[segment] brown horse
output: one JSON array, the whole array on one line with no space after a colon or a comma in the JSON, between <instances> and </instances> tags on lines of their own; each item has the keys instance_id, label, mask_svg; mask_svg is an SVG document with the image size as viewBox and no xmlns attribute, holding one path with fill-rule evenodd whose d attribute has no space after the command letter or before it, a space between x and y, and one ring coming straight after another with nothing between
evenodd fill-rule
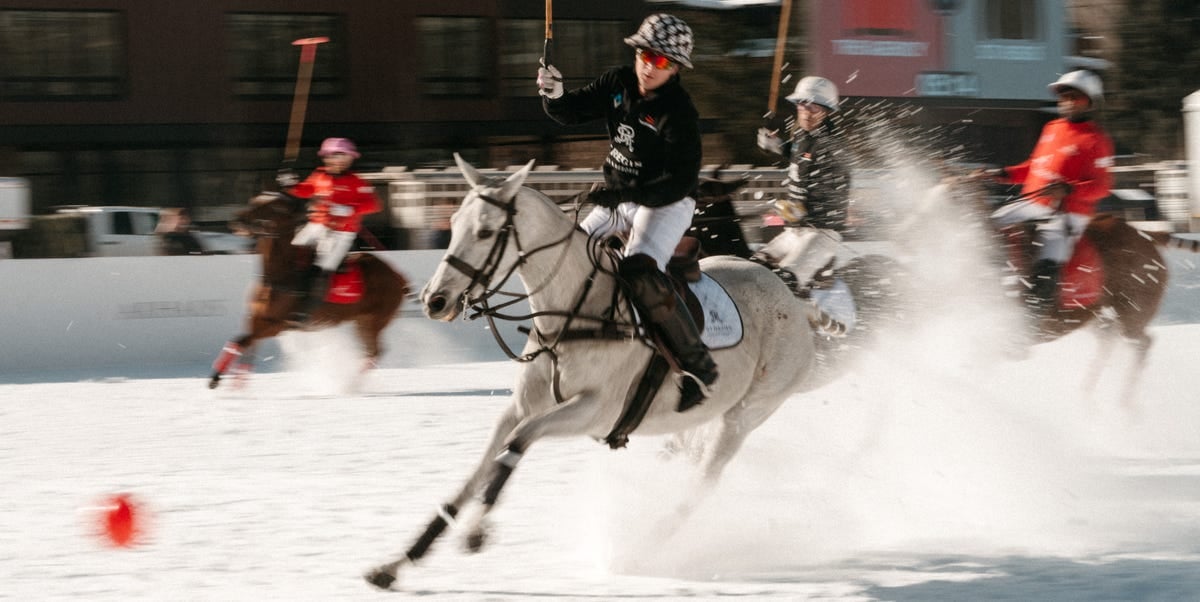
<instances>
[{"instance_id":1,"label":"brown horse","mask_svg":"<svg viewBox=\"0 0 1200 602\"><path fill-rule=\"evenodd\" d=\"M1185 240L1166 233L1141 231L1129 225L1124 219L1107 214L1098 214L1090 221L1071 259L1063 268L1057 305L1036 324L1034 343L1050 342L1095 321L1099 325L1100 347L1085 382L1089 388L1095 384L1112 350L1111 340L1116 333L1133 344L1135 355L1121 395L1122 402L1130 403L1152 343L1152 337L1145 331L1158 312L1168 285L1168 267L1159 247L1173 246L1199 251L1196 241ZM1021 274L1027 274L1034 248L1028 244L1033 226L1003 229L1011 268ZM1023 276L1020 281L1025 288L1032 285Z\"/></svg>"},{"instance_id":2,"label":"brown horse","mask_svg":"<svg viewBox=\"0 0 1200 602\"><path fill-rule=\"evenodd\" d=\"M232 339L227 343L214 363L208 388L215 388L226 371L236 362L238 373L243 374L252 370L254 345L258 342L299 326L288 320L289 314L301 299L297 293L303 286L303 269L308 260L290 243L296 229L305 223L305 201L279 193L265 192L254 197L246 208L238 212L230 224L234 231L255 237L262 264L261 278L250 297L246 332ZM381 259L369 253L350 253L333 279L324 302L313 311L304 329L318 329L353 320L367 359L364 369L372 367L382 352L380 334L394 318L409 290L408 281Z\"/></svg>"}]
</instances>

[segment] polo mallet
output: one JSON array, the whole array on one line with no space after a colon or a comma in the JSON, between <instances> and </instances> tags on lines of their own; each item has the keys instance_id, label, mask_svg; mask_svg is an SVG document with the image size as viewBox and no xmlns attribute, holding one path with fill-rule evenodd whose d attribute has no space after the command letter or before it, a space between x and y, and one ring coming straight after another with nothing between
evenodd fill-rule
<instances>
[{"instance_id":1,"label":"polo mallet","mask_svg":"<svg viewBox=\"0 0 1200 602\"><path fill-rule=\"evenodd\" d=\"M786 48L787 34L790 20L791 0L782 0L780 19L778 27L773 69L768 98L768 111L764 117L768 121L775 117L784 62L784 56Z\"/></svg>"},{"instance_id":2,"label":"polo mallet","mask_svg":"<svg viewBox=\"0 0 1200 602\"><path fill-rule=\"evenodd\" d=\"M284 165L292 164L298 157L304 120L316 53L317 45L329 41L328 37L316 37L295 40L292 44L301 47L299 70L295 90L284 156Z\"/></svg>"},{"instance_id":3,"label":"polo mallet","mask_svg":"<svg viewBox=\"0 0 1200 602\"><path fill-rule=\"evenodd\" d=\"M544 47L542 61L544 67L552 64L553 21L552 12L552 0L545 0L545 34Z\"/></svg>"}]
</instances>

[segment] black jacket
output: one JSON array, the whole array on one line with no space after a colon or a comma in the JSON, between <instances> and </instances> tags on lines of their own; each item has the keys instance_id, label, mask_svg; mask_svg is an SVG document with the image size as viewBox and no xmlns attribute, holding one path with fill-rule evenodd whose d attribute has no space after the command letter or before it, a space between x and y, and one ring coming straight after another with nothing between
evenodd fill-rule
<instances>
[{"instance_id":1,"label":"black jacket","mask_svg":"<svg viewBox=\"0 0 1200 602\"><path fill-rule=\"evenodd\" d=\"M815 227L840 231L844 231L849 201L850 175L848 167L849 159L848 153L828 124L824 124L813 132L801 130L784 145L784 155L790 158L787 186L790 201L803 203L807 212L807 223Z\"/></svg>"},{"instance_id":2,"label":"black jacket","mask_svg":"<svg viewBox=\"0 0 1200 602\"><path fill-rule=\"evenodd\" d=\"M570 91L556 99L542 99L545 112L558 123L566 125L605 119L610 142L610 150L603 169L607 188L620 192L621 200L651 207L660 207L677 201L693 193L697 185L701 159L701 147L698 112L676 76L655 91L652 98L643 98L638 91L637 79L632 67L622 67L607 72L585 87Z\"/></svg>"}]
</instances>

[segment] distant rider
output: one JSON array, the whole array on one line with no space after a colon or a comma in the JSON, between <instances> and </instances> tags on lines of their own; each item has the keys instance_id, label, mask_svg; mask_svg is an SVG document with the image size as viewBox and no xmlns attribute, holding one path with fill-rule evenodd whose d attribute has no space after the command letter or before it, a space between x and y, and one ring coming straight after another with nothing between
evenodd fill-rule
<instances>
[{"instance_id":1,"label":"distant rider","mask_svg":"<svg viewBox=\"0 0 1200 602\"><path fill-rule=\"evenodd\" d=\"M1108 170L1113 164L1113 143L1093 118L1093 113L1103 99L1102 83L1098 76L1086 69L1067 73L1048 86L1057 96L1058 119L1047 122L1029 159L1020 164L990 171L986 174L1009 183L1022 183L1022 200L1000 207L992 215L993 222L1001 226L1033 221L1037 221L1035 239L1038 251L1031 275L1033 283L1030 294L1039 315L1046 316L1055 308L1061 267L1069 260L1091 217L1096 213L1096 204L1110 193L1111 177Z\"/></svg>"},{"instance_id":2,"label":"distant rider","mask_svg":"<svg viewBox=\"0 0 1200 602\"><path fill-rule=\"evenodd\" d=\"M605 186L594 188L588 200L597 205L580 226L595 237L628 231L629 235L619 267L620 281L640 314L678 360L681 369L705 385L711 385L717 378L716 366L695 325L665 272L668 260L690 225L695 205L693 197L701 163L701 144L698 113L679 79L682 67L691 68L692 30L683 20L669 14L655 14L645 19L635 34L623 40L635 49L634 67L619 67L607 72L585 87L564 93L561 73L551 64L539 69L538 83L545 113L563 125L604 119L610 139L610 149L603 168ZM704 392L692 378L683 378L680 408L687 408L703 400Z\"/></svg>"},{"instance_id":3,"label":"distant rider","mask_svg":"<svg viewBox=\"0 0 1200 602\"><path fill-rule=\"evenodd\" d=\"M836 85L824 77L809 76L801 79L792 94L785 98L796 106L795 129L789 140L780 139L776 131L760 128L756 137L760 149L789 158L786 186L788 198L776 201L775 210L789 227L759 251L777 265L788 266L802 287L811 287L827 268L831 268L845 229L849 201L850 175L848 154L835 131L831 117L838 107L839 97Z\"/></svg>"},{"instance_id":4,"label":"distant rider","mask_svg":"<svg viewBox=\"0 0 1200 602\"><path fill-rule=\"evenodd\" d=\"M343 262L360 229L363 216L381 211L382 205L372 185L351 172L351 165L360 155L352 141L345 138L329 138L323 141L317 155L323 159L324 167L318 167L302 182L297 183L295 175L287 170L281 172L277 182L288 194L309 200L309 222L295 234L291 244L302 247L316 247L313 265L320 270L315 274L306 266L302 267L312 280L303 279L297 291L300 297L290 319L301 324L307 323L310 315L323 301L328 289L331 276Z\"/></svg>"}]
</instances>

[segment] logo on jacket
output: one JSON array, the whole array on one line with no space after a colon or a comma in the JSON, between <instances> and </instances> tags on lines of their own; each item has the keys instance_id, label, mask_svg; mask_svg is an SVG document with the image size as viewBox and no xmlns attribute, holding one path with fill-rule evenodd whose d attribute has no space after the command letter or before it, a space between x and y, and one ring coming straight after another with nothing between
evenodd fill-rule
<instances>
[{"instance_id":1,"label":"logo on jacket","mask_svg":"<svg viewBox=\"0 0 1200 602\"><path fill-rule=\"evenodd\" d=\"M651 115L645 115L638 119L639 123L645 126L653 131L657 133L658 129L657 124L655 118Z\"/></svg>"},{"instance_id":2,"label":"logo on jacket","mask_svg":"<svg viewBox=\"0 0 1200 602\"><path fill-rule=\"evenodd\" d=\"M633 141L634 143L635 130L627 124L618 124L616 138L615 136L613 142L623 144L628 148L630 152L634 151Z\"/></svg>"},{"instance_id":3,"label":"logo on jacket","mask_svg":"<svg viewBox=\"0 0 1200 602\"><path fill-rule=\"evenodd\" d=\"M613 102L613 107L615 108L620 107L623 101L623 92L618 92L612 96Z\"/></svg>"}]
</instances>

